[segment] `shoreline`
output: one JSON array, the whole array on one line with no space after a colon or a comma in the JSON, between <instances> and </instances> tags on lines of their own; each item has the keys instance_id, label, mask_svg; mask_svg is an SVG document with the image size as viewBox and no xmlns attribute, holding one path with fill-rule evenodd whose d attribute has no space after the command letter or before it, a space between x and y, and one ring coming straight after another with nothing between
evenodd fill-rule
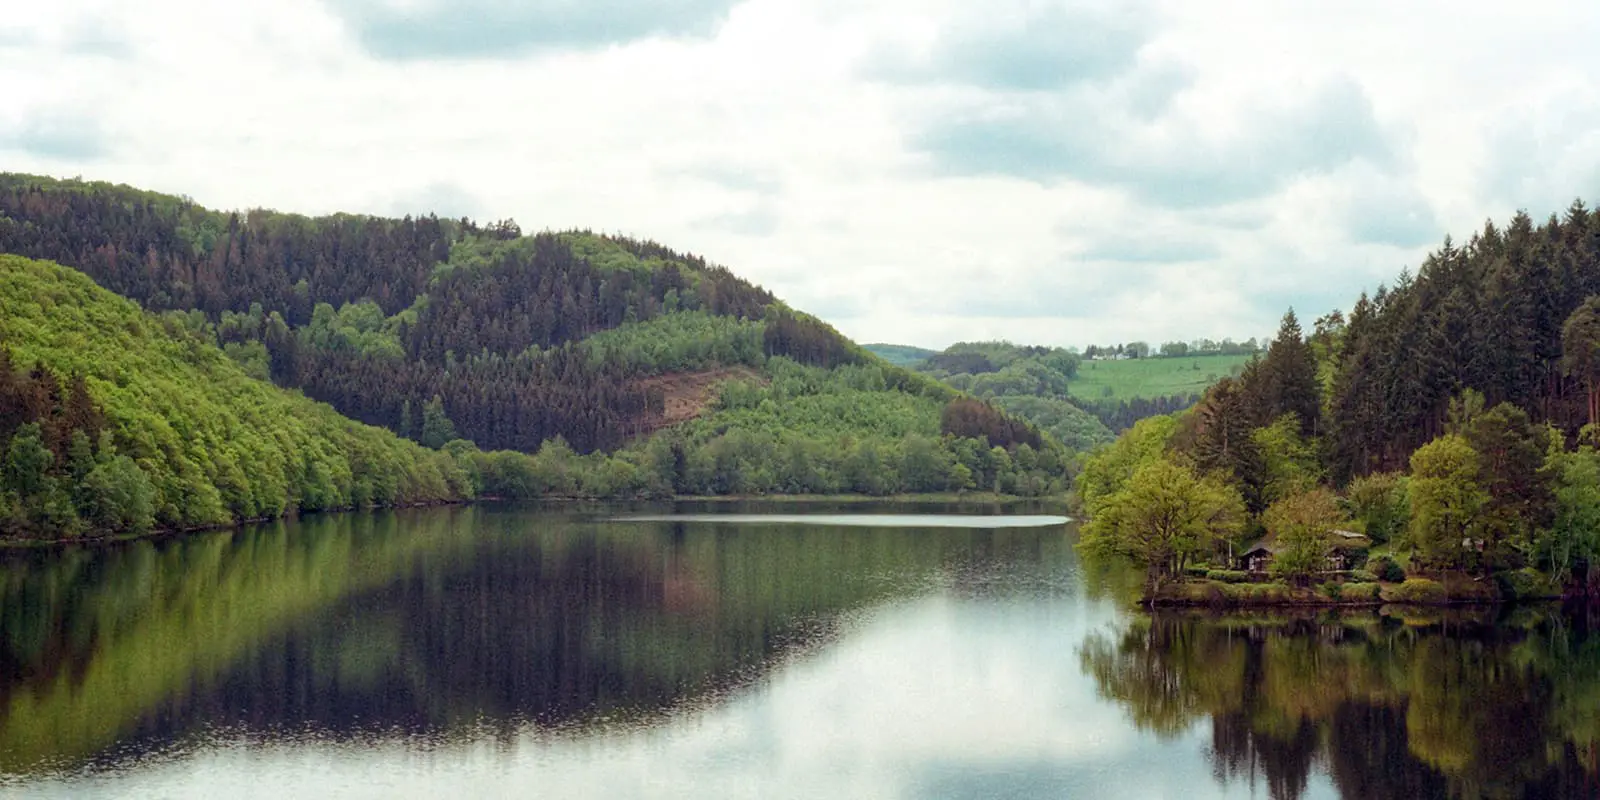
<instances>
[{"instance_id":1,"label":"shoreline","mask_svg":"<svg viewBox=\"0 0 1600 800\"><path fill-rule=\"evenodd\" d=\"M573 496L548 496L514 499L486 496L463 500L326 509L239 520L226 523L179 528L155 528L142 532L91 533L63 538L0 538L0 550L46 549L74 545L104 545L143 540L157 540L187 535L240 529L249 525L291 520L322 514L344 514L475 505L488 502L621 503L665 503L688 502L725 503L747 502L804 503L859 503L882 502L915 503L954 503L959 502L1004 506L1034 502L1067 506L1066 496L1032 497L986 493L933 493L878 496L868 495L719 495L707 496L679 495L669 498L600 498Z\"/></svg>"},{"instance_id":2,"label":"shoreline","mask_svg":"<svg viewBox=\"0 0 1600 800\"><path fill-rule=\"evenodd\" d=\"M919 503L966 503L996 505L1018 505L1031 503L1067 505L1069 501L1065 495L1037 497L996 494L991 492L977 493L944 493L876 495L844 494L813 495L801 494L678 495L665 502L767 502L790 503L817 502L853 503L890 502Z\"/></svg>"},{"instance_id":3,"label":"shoreline","mask_svg":"<svg viewBox=\"0 0 1600 800\"><path fill-rule=\"evenodd\" d=\"M1522 592L1509 592L1492 578L1477 579L1452 575L1441 580L1413 575L1403 582L1325 584L1339 587L1333 594L1321 587L1289 585L1281 582L1229 583L1212 580L1180 580L1165 584L1153 591L1147 587L1140 595L1138 605L1149 610L1164 609L1203 608L1221 610L1246 609L1317 609L1346 608L1367 609L1390 605L1443 608L1451 607L1494 606L1527 602L1560 602L1587 597L1557 590L1553 587Z\"/></svg>"}]
</instances>

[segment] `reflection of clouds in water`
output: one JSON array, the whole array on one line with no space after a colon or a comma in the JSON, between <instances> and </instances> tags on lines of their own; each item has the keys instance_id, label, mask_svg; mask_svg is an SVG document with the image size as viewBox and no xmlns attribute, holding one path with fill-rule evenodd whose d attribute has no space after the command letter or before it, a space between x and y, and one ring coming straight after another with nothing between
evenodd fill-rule
<instances>
[{"instance_id":1,"label":"reflection of clouds in water","mask_svg":"<svg viewBox=\"0 0 1600 800\"><path fill-rule=\"evenodd\" d=\"M1250 796L1247 784L1218 785L1204 759L1205 726L1166 744L1133 730L1120 707L1099 699L1076 654L1085 634L1114 618L1111 607L1074 598L1032 599L1013 603L969 602L938 595L885 605L856 619L833 645L789 664L719 705L684 714L669 725L577 736L528 733L506 742L483 737L469 744L422 750L394 742L346 747L295 745L222 748L118 776L119 782L56 786L74 797L115 788L117 794L208 797L359 796L388 797L960 797L1055 796L1103 798ZM1333 797L1325 777L1315 775L1309 797Z\"/></svg>"}]
</instances>

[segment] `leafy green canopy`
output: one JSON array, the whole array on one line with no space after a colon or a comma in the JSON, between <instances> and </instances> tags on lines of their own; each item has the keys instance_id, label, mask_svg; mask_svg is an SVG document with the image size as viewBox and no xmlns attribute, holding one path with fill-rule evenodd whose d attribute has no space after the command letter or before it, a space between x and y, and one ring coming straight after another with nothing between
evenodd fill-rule
<instances>
[{"instance_id":1,"label":"leafy green canopy","mask_svg":"<svg viewBox=\"0 0 1600 800\"><path fill-rule=\"evenodd\" d=\"M380 429L354 423L328 407L254 379L218 349L148 315L74 271L49 263L0 255L0 337L16 364L38 364L58 375L81 375L94 402L103 409L108 436L76 483L96 487L102 498L127 494L127 516L114 518L87 498L72 512L29 514L30 506L48 502L55 482L73 483L68 455L43 448L38 432L19 429L6 444L9 528L75 530L82 526L75 517L90 517L111 528L204 526L295 512L380 504L424 503L464 499L472 493L465 474L448 455L429 451ZM143 489L135 471L149 481L152 516L141 513Z\"/></svg>"}]
</instances>

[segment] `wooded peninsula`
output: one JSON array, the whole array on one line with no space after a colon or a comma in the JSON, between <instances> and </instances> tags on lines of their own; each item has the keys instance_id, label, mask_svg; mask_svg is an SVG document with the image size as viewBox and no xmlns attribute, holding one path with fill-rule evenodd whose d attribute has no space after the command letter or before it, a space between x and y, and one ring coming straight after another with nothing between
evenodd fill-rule
<instances>
[{"instance_id":1,"label":"wooded peninsula","mask_svg":"<svg viewBox=\"0 0 1600 800\"><path fill-rule=\"evenodd\" d=\"M1291 309L1265 357L1209 388L1194 410L1142 420L1085 463L1076 487L1088 516L1082 547L1092 553L1129 558L1147 570L1145 600L1155 604L1243 605L1292 603L1465 602L1594 594L1600 579L1600 407L1600 218L1579 202L1540 225L1521 212L1503 229L1490 222L1462 247L1448 240L1413 273L1358 299L1348 317L1337 311L1318 318L1308 336Z\"/></svg>"}]
</instances>

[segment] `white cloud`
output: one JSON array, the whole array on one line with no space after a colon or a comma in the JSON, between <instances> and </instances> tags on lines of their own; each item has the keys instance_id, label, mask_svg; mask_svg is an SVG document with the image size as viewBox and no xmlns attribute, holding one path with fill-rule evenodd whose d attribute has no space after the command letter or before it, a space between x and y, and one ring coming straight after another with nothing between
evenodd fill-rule
<instances>
[{"instance_id":1,"label":"white cloud","mask_svg":"<svg viewBox=\"0 0 1600 800\"><path fill-rule=\"evenodd\" d=\"M681 710L669 725L557 734L528 729L513 737L476 737L427 749L392 740L338 747L313 735L300 742L284 738L267 745L205 746L167 761L153 760L105 779L73 779L37 788L42 795L80 796L111 790L170 798L222 794L234 798L317 794L333 790L374 796L417 795L596 797L793 797L1058 796L1109 798L1153 796L1224 797L1241 787L1215 782L1203 751L1209 728L1200 720L1185 734L1165 742L1130 725L1124 707L1101 698L1079 664L1078 649L1089 632L1104 628L1116 612L1107 604L1066 597L992 602L926 595L881 606L847 626L839 641L778 667L756 684L701 708ZM1319 773L1312 785L1326 793L1329 781Z\"/></svg>"},{"instance_id":2,"label":"white cloud","mask_svg":"<svg viewBox=\"0 0 1600 800\"><path fill-rule=\"evenodd\" d=\"M213 206L387 212L433 199L443 213L515 218L527 229L584 227L648 237L727 265L858 338L935 345L987 336L1064 344L1139 338L1243 337L1272 329L1285 304L1322 311L1412 264L1447 231L1462 239L1489 217L1504 221L1519 206L1540 218L1600 185L1600 61L1591 58L1600 18L1581 0L1534 0L1515 6L1430 0L1309 6L1258 0L1154 0L1139 17L1107 17L1104 4L1052 4L1033 26L1001 12L980 30L956 2L752 0L736 4L685 1L595 33L431 59L428 47L373 55L370 6L358 16L317 0L219 6L197 0L153 0L138 7L79 0L20 6L0 21L0 77L10 101L0 113L0 156L8 169L114 180L187 195ZM971 109L1048 116L1037 145L1066 150L1065 168L1028 176L1025 152L996 152L1026 177L983 177L945 169L918 142L929 126ZM1077 18L1119 32L1109 49L1037 34Z\"/></svg>"}]
</instances>

